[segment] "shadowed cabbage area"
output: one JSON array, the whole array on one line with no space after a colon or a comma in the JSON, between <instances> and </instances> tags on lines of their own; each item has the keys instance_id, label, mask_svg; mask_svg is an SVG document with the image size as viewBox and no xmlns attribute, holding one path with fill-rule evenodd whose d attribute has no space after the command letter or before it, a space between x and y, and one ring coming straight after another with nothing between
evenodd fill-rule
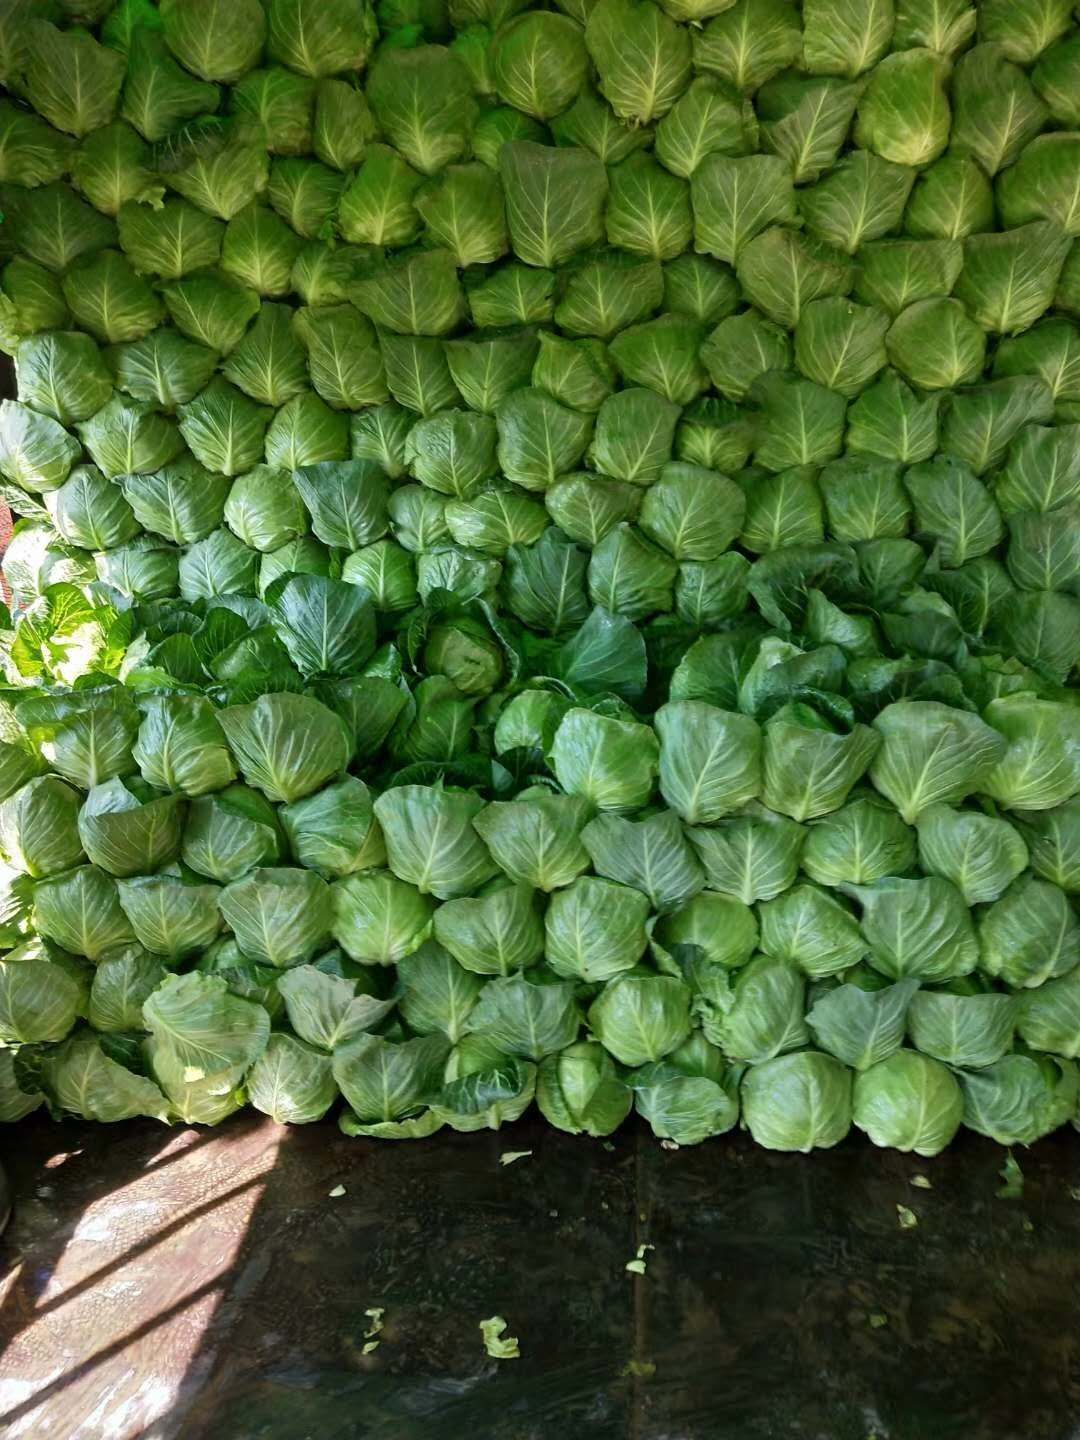
<instances>
[{"instance_id":1,"label":"shadowed cabbage area","mask_svg":"<svg viewBox=\"0 0 1080 1440\"><path fill-rule=\"evenodd\" d=\"M335 1114L346 1134L400 1139L500 1127L535 1106L559 1130L607 1137L636 1109L658 1137L687 1146L744 1125L757 1145L795 1152L836 1145L854 1124L877 1145L936 1155L963 1126L1005 1144L1027 1144L1077 1118L1080 1071L1080 30L1065 0L565 0L556 11L491 0L10 0L0 14L0 344L14 359L16 396L0 403L0 494L19 518L2 564L13 605L0 618L0 1120L34 1112L216 1124L245 1104L296 1125Z\"/></svg>"}]
</instances>

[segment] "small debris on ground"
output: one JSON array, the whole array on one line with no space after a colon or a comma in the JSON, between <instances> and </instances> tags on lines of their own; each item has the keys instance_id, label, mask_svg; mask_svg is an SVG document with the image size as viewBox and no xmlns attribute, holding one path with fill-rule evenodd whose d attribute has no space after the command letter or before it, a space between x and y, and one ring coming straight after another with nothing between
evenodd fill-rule
<instances>
[{"instance_id":1,"label":"small debris on ground","mask_svg":"<svg viewBox=\"0 0 1080 1440\"><path fill-rule=\"evenodd\" d=\"M518 1161L532 1156L533 1150L526 1150L524 1151L508 1151L502 1152L499 1158L499 1162L501 1166L508 1166Z\"/></svg>"},{"instance_id":2,"label":"small debris on ground","mask_svg":"<svg viewBox=\"0 0 1080 1440\"><path fill-rule=\"evenodd\" d=\"M901 1229L908 1229L915 1228L919 1223L917 1214L908 1207L897 1203L896 1207L898 1220Z\"/></svg>"},{"instance_id":3,"label":"small debris on ground","mask_svg":"<svg viewBox=\"0 0 1080 1440\"><path fill-rule=\"evenodd\" d=\"M500 1360L521 1358L518 1337L504 1335L508 1322L501 1316L494 1316L479 1322L479 1327L482 1333L485 1349L489 1356Z\"/></svg>"},{"instance_id":4,"label":"small debris on ground","mask_svg":"<svg viewBox=\"0 0 1080 1440\"><path fill-rule=\"evenodd\" d=\"M379 1338L384 1326L385 1307L373 1307L365 1310L364 1314L369 1319L370 1323L363 1333L366 1342L362 1348L361 1355L368 1355L374 1352L379 1346L381 1342Z\"/></svg>"},{"instance_id":5,"label":"small debris on ground","mask_svg":"<svg viewBox=\"0 0 1080 1440\"><path fill-rule=\"evenodd\" d=\"M635 1258L626 1263L625 1268L628 1272L639 1275L645 1275L647 1267L645 1257L647 1252L655 1249L655 1245L644 1243L638 1246Z\"/></svg>"},{"instance_id":6,"label":"small debris on ground","mask_svg":"<svg viewBox=\"0 0 1080 1440\"><path fill-rule=\"evenodd\" d=\"M623 1368L621 1376L644 1379L648 1379L655 1375L657 1367L654 1362L646 1361L630 1360Z\"/></svg>"},{"instance_id":7,"label":"small debris on ground","mask_svg":"<svg viewBox=\"0 0 1080 1440\"><path fill-rule=\"evenodd\" d=\"M996 1192L998 1198L1009 1200L1017 1200L1023 1198L1024 1188L1024 1176L1020 1166L1010 1150L1002 1166L998 1172L1004 1183Z\"/></svg>"}]
</instances>

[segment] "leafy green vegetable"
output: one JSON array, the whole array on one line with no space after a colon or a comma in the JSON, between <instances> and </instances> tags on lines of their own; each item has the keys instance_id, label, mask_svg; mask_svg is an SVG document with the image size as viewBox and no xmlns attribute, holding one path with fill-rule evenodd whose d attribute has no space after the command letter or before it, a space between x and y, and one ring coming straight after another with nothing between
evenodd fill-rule
<instances>
[{"instance_id":1,"label":"leafy green vegetable","mask_svg":"<svg viewBox=\"0 0 1080 1440\"><path fill-rule=\"evenodd\" d=\"M14 359L14 393L0 399L0 498L16 519L0 568L10 602L0 617L0 1120L35 1111L217 1124L247 1102L284 1124L336 1117L346 1134L395 1139L509 1126L532 1106L567 1133L609 1136L634 1109L669 1148L745 1127L758 1144L799 1151L840 1142L853 1122L875 1144L932 1156L963 1127L1018 1145L1076 1119L1080 1042L1080 208L1080 31L1067 0L564 0L378 0L22 0L0 13L0 348ZM489 1353L517 1354L491 1320Z\"/></svg>"}]
</instances>

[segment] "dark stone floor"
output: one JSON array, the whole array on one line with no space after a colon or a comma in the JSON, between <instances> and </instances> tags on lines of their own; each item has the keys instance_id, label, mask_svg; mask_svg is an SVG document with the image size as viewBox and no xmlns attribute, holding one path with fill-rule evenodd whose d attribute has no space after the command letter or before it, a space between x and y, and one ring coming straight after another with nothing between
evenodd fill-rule
<instances>
[{"instance_id":1,"label":"dark stone floor","mask_svg":"<svg viewBox=\"0 0 1080 1440\"><path fill-rule=\"evenodd\" d=\"M1075 1440L1080 1434L1080 1137L1068 1130L1017 1156L1025 1177L1021 1199L1000 1198L1003 1151L968 1136L932 1162L875 1151L860 1138L810 1157L769 1155L739 1136L671 1152L633 1125L610 1146L569 1138L530 1120L497 1134L453 1135L400 1145L349 1140L327 1125L287 1130L249 1113L215 1131L169 1130L150 1122L108 1127L32 1119L4 1135L17 1209L0 1251L0 1432L8 1440L512 1440ZM521 1359L499 1362L485 1355L478 1321L497 1313L520 1340ZM378 1349L363 1353L371 1308L386 1311ZM624 1268L645 1243L645 1275ZM532 1150L531 1156L502 1167L502 1152ZM901 1225L897 1206L913 1211L918 1224Z\"/></svg>"}]
</instances>

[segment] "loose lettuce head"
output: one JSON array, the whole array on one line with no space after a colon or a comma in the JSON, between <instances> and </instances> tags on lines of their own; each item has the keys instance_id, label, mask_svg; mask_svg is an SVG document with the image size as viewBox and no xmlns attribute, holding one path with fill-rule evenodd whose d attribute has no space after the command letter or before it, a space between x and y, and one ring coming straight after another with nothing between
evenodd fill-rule
<instances>
[{"instance_id":1,"label":"loose lettuce head","mask_svg":"<svg viewBox=\"0 0 1080 1440\"><path fill-rule=\"evenodd\" d=\"M873 1143L926 1156L937 1154L951 1141L959 1127L963 1112L963 1097L959 1084L946 1066L914 1051L900 1050L858 1075L854 1084L853 1117L855 1125L866 1133Z\"/></svg>"},{"instance_id":2,"label":"loose lettuce head","mask_svg":"<svg viewBox=\"0 0 1080 1440\"><path fill-rule=\"evenodd\" d=\"M311 793L346 768L349 758L349 741L343 724L334 713L310 697L289 694L263 695L248 705L235 706L219 712L219 721L246 781L261 790L271 801L289 803Z\"/></svg>"},{"instance_id":3,"label":"loose lettuce head","mask_svg":"<svg viewBox=\"0 0 1080 1440\"><path fill-rule=\"evenodd\" d=\"M0 1041L9 1046L61 1041L68 1035L79 1017L85 1015L90 993L90 979L85 966L48 941L32 940L9 951L0 962L0 993L3 997L0 1022Z\"/></svg>"},{"instance_id":4,"label":"loose lettuce head","mask_svg":"<svg viewBox=\"0 0 1080 1440\"><path fill-rule=\"evenodd\" d=\"M536 1097L538 1107L546 1120L557 1128L573 1134L583 1133L597 1137L610 1135L625 1118L634 1102L631 1091L619 1076L614 1063L605 1049L598 1042L582 1041L545 1058L538 1068Z\"/></svg>"},{"instance_id":5,"label":"loose lettuce head","mask_svg":"<svg viewBox=\"0 0 1080 1440\"><path fill-rule=\"evenodd\" d=\"M814 1148L828 1148L840 1142L848 1133L852 1120L852 1085L850 1072L834 1057L806 1049L795 1054L779 1056L747 1070L741 1086L743 1116L755 1142L769 1149L807 1153Z\"/></svg>"}]
</instances>

